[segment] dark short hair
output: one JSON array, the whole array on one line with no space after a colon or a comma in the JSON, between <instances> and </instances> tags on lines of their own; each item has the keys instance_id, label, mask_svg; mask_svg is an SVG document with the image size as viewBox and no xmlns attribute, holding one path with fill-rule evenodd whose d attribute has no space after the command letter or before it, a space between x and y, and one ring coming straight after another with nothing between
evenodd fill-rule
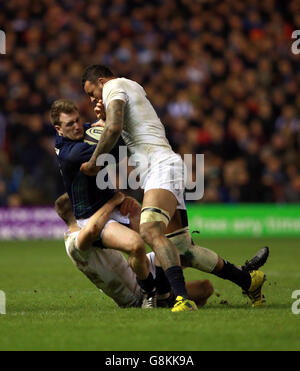
<instances>
[{"instance_id":1,"label":"dark short hair","mask_svg":"<svg viewBox=\"0 0 300 371\"><path fill-rule=\"evenodd\" d=\"M69 114L77 111L78 113L78 108L75 103L71 100L67 99L60 99L55 101L54 101L51 107L50 112L50 118L53 125L61 125L60 120L60 114L63 113Z\"/></svg>"},{"instance_id":2,"label":"dark short hair","mask_svg":"<svg viewBox=\"0 0 300 371\"><path fill-rule=\"evenodd\" d=\"M111 70L107 67L103 65L98 64L94 64L87 67L86 67L83 73L82 78L82 87L84 88L85 83L86 81L90 81L94 83L96 82L98 78L103 77L113 77L114 75Z\"/></svg>"}]
</instances>

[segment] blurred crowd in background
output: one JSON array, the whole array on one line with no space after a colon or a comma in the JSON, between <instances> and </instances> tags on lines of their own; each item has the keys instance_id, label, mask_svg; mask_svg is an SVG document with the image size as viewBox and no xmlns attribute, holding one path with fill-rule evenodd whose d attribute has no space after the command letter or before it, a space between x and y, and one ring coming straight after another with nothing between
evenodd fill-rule
<instances>
[{"instance_id":1,"label":"blurred crowd in background","mask_svg":"<svg viewBox=\"0 0 300 371\"><path fill-rule=\"evenodd\" d=\"M250 0L241 1L233 0L151 0L12 0L0 2L0 26L6 33L6 55L0 55L0 206L49 205L64 191L53 148L55 133L49 122L49 109L54 99L69 98L76 102L85 121L95 121L92 108L81 87L81 75L84 67L93 63L107 64L116 75L130 78L142 84L164 125L171 145L180 154L205 154L205 190L202 202L300 202L300 55L291 54L292 31L300 28L300 1Z\"/></svg>"}]
</instances>

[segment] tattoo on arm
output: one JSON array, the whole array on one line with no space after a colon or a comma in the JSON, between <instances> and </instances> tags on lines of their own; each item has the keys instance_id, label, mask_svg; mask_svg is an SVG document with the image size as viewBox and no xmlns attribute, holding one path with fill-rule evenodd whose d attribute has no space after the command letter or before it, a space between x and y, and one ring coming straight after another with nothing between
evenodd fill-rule
<instances>
[{"instance_id":1,"label":"tattoo on arm","mask_svg":"<svg viewBox=\"0 0 300 371\"><path fill-rule=\"evenodd\" d=\"M105 153L109 153L117 142L121 134L123 128L124 118L124 112L125 102L121 100L114 100L110 102L110 103L107 109L106 116L106 124L100 139L90 160L96 166L96 161L99 155Z\"/></svg>"}]
</instances>

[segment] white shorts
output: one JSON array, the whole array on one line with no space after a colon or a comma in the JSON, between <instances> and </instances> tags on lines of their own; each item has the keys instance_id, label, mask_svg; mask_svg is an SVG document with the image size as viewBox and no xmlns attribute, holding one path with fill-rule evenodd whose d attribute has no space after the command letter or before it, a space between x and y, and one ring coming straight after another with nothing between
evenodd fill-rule
<instances>
[{"instance_id":1,"label":"white shorts","mask_svg":"<svg viewBox=\"0 0 300 371\"><path fill-rule=\"evenodd\" d=\"M178 202L177 209L186 209L184 198L185 182L185 176L186 172L184 163L180 156L172 151L166 149L165 151L161 151L151 154L150 166L141 174L141 188L146 192L152 189L164 189L170 191L176 198Z\"/></svg>"},{"instance_id":2,"label":"white shorts","mask_svg":"<svg viewBox=\"0 0 300 371\"><path fill-rule=\"evenodd\" d=\"M105 229L110 223L117 222L123 224L129 225L130 223L129 215L125 216L122 215L118 208L115 208L110 214L109 219L104 226L101 232L100 233L100 238L102 238L103 233ZM77 221L77 225L81 228L83 228L87 223L89 219L89 218L85 219L78 219Z\"/></svg>"}]
</instances>

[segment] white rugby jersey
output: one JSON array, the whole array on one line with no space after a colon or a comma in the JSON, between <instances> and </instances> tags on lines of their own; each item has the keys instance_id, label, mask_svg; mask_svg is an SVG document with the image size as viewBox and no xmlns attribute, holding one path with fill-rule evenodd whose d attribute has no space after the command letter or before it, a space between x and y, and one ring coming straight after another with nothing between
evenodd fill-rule
<instances>
[{"instance_id":1,"label":"white rugby jersey","mask_svg":"<svg viewBox=\"0 0 300 371\"><path fill-rule=\"evenodd\" d=\"M125 78L117 78L110 80L104 84L102 96L104 105L106 110L111 100L118 99L126 102L124 118L124 125L122 135L124 141L131 153L138 151L149 153L149 148L147 145L151 144L155 146L154 149L151 145L150 147L153 151L157 145L162 149L166 149L170 150L171 148L166 136L164 127L151 104L147 98L143 87L136 82Z\"/></svg>"},{"instance_id":2,"label":"white rugby jersey","mask_svg":"<svg viewBox=\"0 0 300 371\"><path fill-rule=\"evenodd\" d=\"M140 303L141 290L137 282L135 273L133 272L124 256L120 251L109 249L103 249L95 247L91 247L85 251L79 250L77 247L77 239L80 231L71 233L67 232L65 235L65 244L67 253L77 268L81 271L103 292L110 297L121 307L135 307Z\"/></svg>"}]
</instances>

